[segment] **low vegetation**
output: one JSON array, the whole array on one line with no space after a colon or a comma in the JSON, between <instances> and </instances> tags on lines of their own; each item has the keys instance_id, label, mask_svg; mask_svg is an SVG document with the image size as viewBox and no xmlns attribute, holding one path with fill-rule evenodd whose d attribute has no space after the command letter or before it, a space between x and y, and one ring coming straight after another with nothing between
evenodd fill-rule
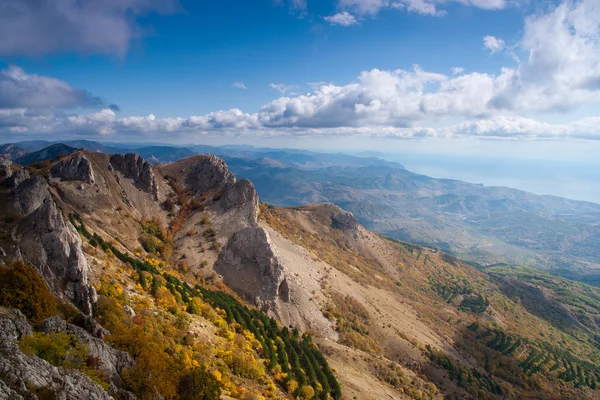
<instances>
[{"instance_id":1,"label":"low vegetation","mask_svg":"<svg viewBox=\"0 0 600 400\"><path fill-rule=\"evenodd\" d=\"M6 266L0 265L0 306L8 308L17 308L24 314L31 323L35 325L47 318L57 313L57 304L55 299L49 290L46 283L37 273L33 268L20 261L16 261Z\"/></svg>"}]
</instances>

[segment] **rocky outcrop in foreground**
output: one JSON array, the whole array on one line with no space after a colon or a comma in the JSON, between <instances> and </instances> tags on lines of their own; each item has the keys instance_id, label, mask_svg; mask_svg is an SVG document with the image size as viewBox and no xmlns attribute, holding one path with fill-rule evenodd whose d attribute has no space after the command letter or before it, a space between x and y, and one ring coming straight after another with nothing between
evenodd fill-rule
<instances>
[{"instance_id":1,"label":"rocky outcrop in foreground","mask_svg":"<svg viewBox=\"0 0 600 400\"><path fill-rule=\"evenodd\" d=\"M289 289L283 268L279 261L267 232L262 227L248 227L233 234L225 247L221 252L213 270L223 276L224 283L250 302L265 311L276 310L277 300L289 301Z\"/></svg>"},{"instance_id":2,"label":"rocky outcrop in foreground","mask_svg":"<svg viewBox=\"0 0 600 400\"><path fill-rule=\"evenodd\" d=\"M114 169L122 173L124 177L132 179L137 187L146 192L153 194L155 200L158 200L159 195L158 188L158 184L151 164L138 155L130 153L131 154L115 154L110 157L110 163Z\"/></svg>"},{"instance_id":3,"label":"rocky outcrop in foreground","mask_svg":"<svg viewBox=\"0 0 600 400\"><path fill-rule=\"evenodd\" d=\"M79 151L69 156L63 158L51 167L50 174L54 177L59 178L64 181L80 181L92 184L95 180L95 179L91 163L87 157L80 151Z\"/></svg>"},{"instance_id":4,"label":"rocky outcrop in foreground","mask_svg":"<svg viewBox=\"0 0 600 400\"><path fill-rule=\"evenodd\" d=\"M32 334L32 328L27 322L24 316L18 310L12 311L0 310L0 400L44 399L77 400L81 399L98 400L106 400L113 399L96 383L82 373L76 370L67 370L53 366L35 355L28 355L23 353L15 341L21 338Z\"/></svg>"}]
</instances>

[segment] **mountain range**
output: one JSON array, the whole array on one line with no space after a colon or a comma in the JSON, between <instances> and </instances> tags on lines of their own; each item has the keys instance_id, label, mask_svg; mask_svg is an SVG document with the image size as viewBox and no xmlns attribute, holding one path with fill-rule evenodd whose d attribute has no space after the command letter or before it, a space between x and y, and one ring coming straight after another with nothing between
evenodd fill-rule
<instances>
[{"instance_id":1,"label":"mountain range","mask_svg":"<svg viewBox=\"0 0 600 400\"><path fill-rule=\"evenodd\" d=\"M385 161L369 153L362 157L297 150L263 149L250 146L213 146L195 145L180 147L128 144L123 149L114 143L108 145L90 141L65 141L65 145L110 154L133 151L154 164L171 162L200 153L210 153L222 157L236 176L251 179L264 202L276 205L290 206L324 202L329 202L353 213L363 225L381 234L405 241L443 250L482 267L497 264L519 265L551 271L563 276L594 284L600 283L600 248L597 244L600 240L600 204L539 195L502 187L491 187L448 179L436 179L411 172L398 163ZM28 159L55 158L59 151L43 154L49 142L35 141L13 144L11 149L35 150L19 160L23 164L29 163Z\"/></svg>"}]
</instances>

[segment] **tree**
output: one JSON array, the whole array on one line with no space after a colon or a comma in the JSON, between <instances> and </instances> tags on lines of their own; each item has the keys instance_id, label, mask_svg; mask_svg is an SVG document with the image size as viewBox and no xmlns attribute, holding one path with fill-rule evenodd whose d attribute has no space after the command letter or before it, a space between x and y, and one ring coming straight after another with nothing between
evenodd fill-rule
<instances>
[{"instance_id":1,"label":"tree","mask_svg":"<svg viewBox=\"0 0 600 400\"><path fill-rule=\"evenodd\" d=\"M217 400L220 398L221 392L220 384L215 377L203 368L196 368L189 373L183 376L178 385L178 395L181 400Z\"/></svg>"}]
</instances>

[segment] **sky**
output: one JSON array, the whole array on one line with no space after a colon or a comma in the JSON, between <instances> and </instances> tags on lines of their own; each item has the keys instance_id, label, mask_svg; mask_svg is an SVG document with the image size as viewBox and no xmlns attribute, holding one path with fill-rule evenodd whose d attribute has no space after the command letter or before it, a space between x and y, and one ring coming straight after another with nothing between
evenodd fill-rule
<instances>
[{"instance_id":1,"label":"sky","mask_svg":"<svg viewBox=\"0 0 600 400\"><path fill-rule=\"evenodd\" d=\"M567 1L499 0L225 0L217 1L151 0L1 0L0 5L0 140L7 142L35 139L83 138L102 141L228 144L234 143L319 149L399 151L511 157L599 161L600 139L600 0Z\"/></svg>"}]
</instances>

